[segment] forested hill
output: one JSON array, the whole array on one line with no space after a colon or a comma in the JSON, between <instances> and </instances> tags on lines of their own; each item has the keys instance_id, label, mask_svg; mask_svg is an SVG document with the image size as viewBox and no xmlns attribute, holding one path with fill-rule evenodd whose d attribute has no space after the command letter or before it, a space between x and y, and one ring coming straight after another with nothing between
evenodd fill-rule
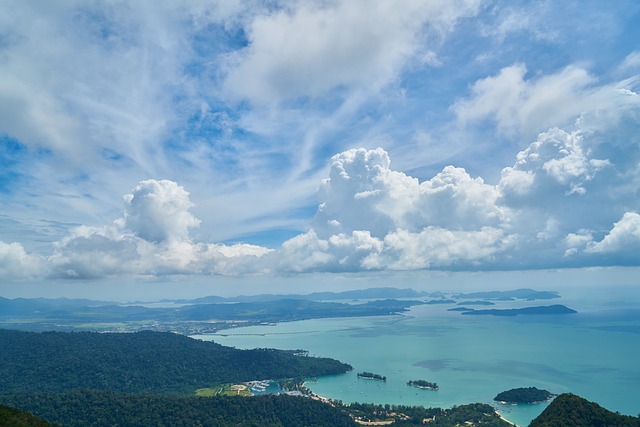
<instances>
[{"instance_id":1,"label":"forested hill","mask_svg":"<svg viewBox=\"0 0 640 427\"><path fill-rule=\"evenodd\" d=\"M129 392L176 393L193 393L196 389L224 383L240 382L259 379L274 379L298 377L310 377L341 373L351 370L351 366L330 358L319 358L295 355L293 351L266 349L240 350L171 333L145 331L134 333L72 333L52 332L38 333L7 330L0 330L0 392L63 391L78 389L100 389Z\"/></svg>"},{"instance_id":2,"label":"forested hill","mask_svg":"<svg viewBox=\"0 0 640 427\"><path fill-rule=\"evenodd\" d=\"M448 409L387 405L359 404L344 405L335 401L333 405L309 398L283 395L264 395L252 397L227 396L207 397L159 396L153 395L118 393L106 391L79 390L65 393L41 393L0 395L7 403L67 427L104 426L123 426L132 427L165 426L177 427L208 426L313 427L330 427L372 425L413 426L450 427L462 426L509 427L510 424L500 419L491 406L484 404L461 405Z\"/></svg>"},{"instance_id":3,"label":"forested hill","mask_svg":"<svg viewBox=\"0 0 640 427\"><path fill-rule=\"evenodd\" d=\"M301 397L266 395L248 398L219 396L215 398L205 397L163 396L119 393L104 391L79 390L66 393L33 393L29 395L19 394L4 397L13 404L66 427L83 427L88 426L103 427L120 426L135 427L162 426L181 427L204 426L230 427L244 426L279 427L287 426L326 427L358 426L343 410L316 400Z\"/></svg>"},{"instance_id":4,"label":"forested hill","mask_svg":"<svg viewBox=\"0 0 640 427\"><path fill-rule=\"evenodd\" d=\"M18 409L0 404L0 427L56 427L56 425L52 424L29 413Z\"/></svg>"},{"instance_id":5,"label":"forested hill","mask_svg":"<svg viewBox=\"0 0 640 427\"><path fill-rule=\"evenodd\" d=\"M539 416L530 423L529 427L573 427L577 426L584 427L640 427L640 418L622 415L610 411L593 402L587 400L573 394L566 393L558 396Z\"/></svg>"}]
</instances>

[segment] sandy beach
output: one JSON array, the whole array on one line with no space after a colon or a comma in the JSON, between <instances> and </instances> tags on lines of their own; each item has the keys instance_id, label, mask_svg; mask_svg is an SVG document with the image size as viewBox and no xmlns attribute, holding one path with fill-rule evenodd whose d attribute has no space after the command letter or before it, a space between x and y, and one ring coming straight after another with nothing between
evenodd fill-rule
<instances>
[{"instance_id":1,"label":"sandy beach","mask_svg":"<svg viewBox=\"0 0 640 427\"><path fill-rule=\"evenodd\" d=\"M517 427L517 425L513 422L504 417L498 410L495 410L495 413L504 421L512 425Z\"/></svg>"}]
</instances>

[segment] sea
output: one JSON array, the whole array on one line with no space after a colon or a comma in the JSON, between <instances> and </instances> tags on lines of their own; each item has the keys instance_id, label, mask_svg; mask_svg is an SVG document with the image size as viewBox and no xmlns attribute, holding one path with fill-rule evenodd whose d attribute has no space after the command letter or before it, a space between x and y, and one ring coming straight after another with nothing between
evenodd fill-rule
<instances>
[{"instance_id":1,"label":"sea","mask_svg":"<svg viewBox=\"0 0 640 427\"><path fill-rule=\"evenodd\" d=\"M345 374L308 379L307 386L316 394L348 403L355 402L385 403L445 408L475 402L490 403L508 420L525 427L549 404L511 405L501 404L492 400L499 392L518 387L538 387L556 394L571 392L619 413L637 416L640 412L640 289L637 285L587 289L576 287L560 290L561 299L529 301L495 301L495 306L474 308L513 308L557 304L566 305L579 313L562 315L475 316L449 311L455 304L418 305L397 316L317 319L238 328L193 337L243 349L256 348L305 349L312 356L331 357L352 365L354 370ZM407 381L419 379L438 383L438 391L407 386ZM358 378L357 372L370 371L387 377L387 382Z\"/></svg>"}]
</instances>

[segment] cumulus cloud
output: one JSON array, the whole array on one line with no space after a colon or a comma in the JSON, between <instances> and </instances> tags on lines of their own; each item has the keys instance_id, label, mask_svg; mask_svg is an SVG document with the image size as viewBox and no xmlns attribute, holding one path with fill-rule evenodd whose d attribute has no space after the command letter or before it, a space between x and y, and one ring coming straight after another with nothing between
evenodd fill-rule
<instances>
[{"instance_id":1,"label":"cumulus cloud","mask_svg":"<svg viewBox=\"0 0 640 427\"><path fill-rule=\"evenodd\" d=\"M326 239L320 238L312 228L307 232L286 241L277 252L277 260L276 269L287 273L296 272L319 271L359 271L362 267L362 260L373 252L379 251L382 247L382 242L367 231L353 231L350 235L338 234L330 236Z\"/></svg>"},{"instance_id":2,"label":"cumulus cloud","mask_svg":"<svg viewBox=\"0 0 640 427\"><path fill-rule=\"evenodd\" d=\"M595 242L603 229L622 214L630 201L637 209L639 201L620 187L629 188L625 181L638 181L640 156L637 140L624 141L624 156L610 146L610 141L602 138L611 128L593 125L586 132L578 127L570 132L555 127L540 134L536 140L518 154L513 166L505 168L498 184L492 185L471 176L462 168L447 166L438 174L423 182L391 168L391 160L383 149L352 149L334 156L330 162L330 173L319 189L319 206L309 231L285 243L279 251L279 268L286 271L350 271L392 269L484 269L534 268L542 266L594 265L616 263L624 250L637 242L637 214L626 214L601 242ZM625 107L618 110L617 123L636 120L635 113ZM613 260L597 260L593 253L614 253Z\"/></svg>"},{"instance_id":3,"label":"cumulus cloud","mask_svg":"<svg viewBox=\"0 0 640 427\"><path fill-rule=\"evenodd\" d=\"M609 159L599 159L591 158L589 150L583 148L583 134L578 131L569 133L556 127L539 135L538 140L529 145L526 149L517 154L515 166L503 169L500 187L504 195L518 195L529 194L535 185L541 186L545 185L537 182L546 178L563 188L567 194L585 194L586 190L583 185L586 181L591 181L599 170L611 166Z\"/></svg>"},{"instance_id":4,"label":"cumulus cloud","mask_svg":"<svg viewBox=\"0 0 640 427\"><path fill-rule=\"evenodd\" d=\"M356 230L348 234L331 235L328 239L322 239L312 230L287 241L279 252L279 269L286 272L325 271L406 270L435 268L444 269L460 266L464 268L481 262L490 260L492 255L510 244L501 230L489 227L484 227L477 231L449 230L437 227L427 227L418 233L400 229L386 234L383 239L373 237L367 230Z\"/></svg>"},{"instance_id":5,"label":"cumulus cloud","mask_svg":"<svg viewBox=\"0 0 640 427\"><path fill-rule=\"evenodd\" d=\"M320 237L336 234L349 233L355 230L366 230L379 239L399 228L418 233L427 225L461 229L476 229L482 226L493 226L507 220L508 210L495 204L499 195L495 188L484 183L481 178L472 178L464 169L448 166L430 180L420 183L417 179L390 168L390 158L382 148L372 150L354 149L338 154L331 159L330 178L324 181L319 191L319 208L312 225Z\"/></svg>"},{"instance_id":6,"label":"cumulus cloud","mask_svg":"<svg viewBox=\"0 0 640 427\"><path fill-rule=\"evenodd\" d=\"M188 210L195 205L189 200L189 193L184 188L169 180L144 180L135 188L132 193L125 196L125 210L123 226L147 241L160 242L177 240L184 241L189 239L189 229L198 227L200 223Z\"/></svg>"},{"instance_id":7,"label":"cumulus cloud","mask_svg":"<svg viewBox=\"0 0 640 427\"><path fill-rule=\"evenodd\" d=\"M593 241L593 234L588 230L579 230L575 233L570 233L565 237L564 242L566 249L564 255L568 257L569 256L573 256L577 254L581 251L585 249L588 244Z\"/></svg>"},{"instance_id":8,"label":"cumulus cloud","mask_svg":"<svg viewBox=\"0 0 640 427\"><path fill-rule=\"evenodd\" d=\"M598 148L602 142L595 132L586 134L553 128L542 134L518 155L513 166L504 169L501 181L494 186L471 176L462 168L447 166L439 173L424 182L391 168L391 159L384 149L351 149L331 157L329 175L318 191L319 203L317 212L308 231L288 240L275 250L253 245L195 242L189 233L200 224L190 210L194 206L187 191L176 183L168 180L144 180L124 197L124 216L102 227L79 226L55 244L53 253L45 260L27 253L20 244L0 244L0 270L6 276L15 278L46 274L54 278L151 277L171 275L212 274L228 275L322 271L346 272L372 270L533 268L539 266L606 265L635 262L640 241L640 214L625 210L629 203L628 193L612 193L608 188L639 174L637 158L621 167L614 155L610 159L594 157L593 152L608 152ZM606 234L601 231L621 217ZM640 209L637 199L632 199L633 210Z\"/></svg>"},{"instance_id":9,"label":"cumulus cloud","mask_svg":"<svg viewBox=\"0 0 640 427\"><path fill-rule=\"evenodd\" d=\"M7 243L0 241L0 277L7 280L12 279L28 279L41 276L45 271L46 266L43 259L39 255L28 254L20 243Z\"/></svg>"},{"instance_id":10,"label":"cumulus cloud","mask_svg":"<svg viewBox=\"0 0 640 427\"><path fill-rule=\"evenodd\" d=\"M184 188L174 182L166 180L146 180L139 183L132 192L124 197L125 208L123 217L106 226L100 227L81 226L72 230L68 236L56 243L54 253L48 258L55 277L72 278L98 278L108 276L151 276L194 274L250 274L259 272L263 269L258 259L271 251L267 248L246 244L223 245L193 242L188 231L201 223L188 210L194 206Z\"/></svg>"},{"instance_id":11,"label":"cumulus cloud","mask_svg":"<svg viewBox=\"0 0 640 427\"><path fill-rule=\"evenodd\" d=\"M260 102L269 102L308 96L313 97L334 89L354 86L371 90L383 86L395 78L410 57L416 54L422 44L420 38L426 30L438 34L450 31L458 19L478 13L479 1L473 0L439 1L426 2L410 0L399 5L382 1L341 0L332 2L296 2L288 7L256 16L246 29L250 45L229 57L229 70L225 84L227 90L234 95Z\"/></svg>"},{"instance_id":12,"label":"cumulus cloud","mask_svg":"<svg viewBox=\"0 0 640 427\"><path fill-rule=\"evenodd\" d=\"M601 242L591 242L587 250L589 253L613 253L626 251L632 257L636 259L640 258L640 214L633 212L626 212L620 220L615 223L613 227Z\"/></svg>"},{"instance_id":13,"label":"cumulus cloud","mask_svg":"<svg viewBox=\"0 0 640 427\"><path fill-rule=\"evenodd\" d=\"M534 268L541 265L556 266L615 264L621 253L637 245L640 215L621 211L623 201L628 204L628 194L614 194L608 189L639 171L633 162L622 168L615 156L600 158L593 153L614 153L600 148L602 141L596 132L567 131L554 128L540 134L536 140L518 154L514 165L504 169L499 184L491 185L457 167L449 166L424 182L391 168L391 159L384 149L351 149L331 157L329 177L320 185L318 209L308 231L286 241L276 250L245 244L228 245L193 241L189 232L200 224L189 210L194 206L187 191L173 181L142 180L125 198L124 216L112 224L101 227L78 227L57 244L49 261L56 277L81 278L115 275L147 276L193 274L224 274L297 273L315 271L347 272L369 270ZM600 231L623 213L622 218L605 237ZM613 255L607 262L596 259L599 254Z\"/></svg>"},{"instance_id":14,"label":"cumulus cloud","mask_svg":"<svg viewBox=\"0 0 640 427\"><path fill-rule=\"evenodd\" d=\"M390 168L391 160L382 148L372 150L354 149L338 154L331 159L330 178L324 181L319 191L319 207L310 231L286 242L281 249L282 261L280 265L284 270L303 271L315 270L354 271L358 270L446 268L458 265L468 266L486 260L509 244L509 239L499 227L508 224L509 209L498 204L499 192L495 187L485 184L481 178L472 178L464 169L448 166L433 178L421 183L415 178Z\"/></svg>"},{"instance_id":15,"label":"cumulus cloud","mask_svg":"<svg viewBox=\"0 0 640 427\"><path fill-rule=\"evenodd\" d=\"M493 254L504 249L508 242L501 230L490 227L483 227L479 230L473 231L451 230L430 226L417 233L412 233L406 230L401 230L388 234L384 240L384 249L378 253L371 254L364 261L362 267L367 268L401 270L435 268L444 269L458 266L467 267L471 265L479 265L481 261L490 261Z\"/></svg>"}]
</instances>

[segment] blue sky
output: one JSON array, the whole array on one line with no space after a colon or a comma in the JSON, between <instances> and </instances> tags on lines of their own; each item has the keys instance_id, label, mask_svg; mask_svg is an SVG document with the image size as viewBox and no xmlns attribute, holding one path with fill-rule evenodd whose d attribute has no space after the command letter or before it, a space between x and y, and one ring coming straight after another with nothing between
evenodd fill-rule
<instances>
[{"instance_id":1,"label":"blue sky","mask_svg":"<svg viewBox=\"0 0 640 427\"><path fill-rule=\"evenodd\" d=\"M62 2L10 1L0 3L0 276L8 288L48 283L190 281L224 277L268 279L313 274L370 274L396 272L452 272L637 267L640 263L640 7L636 1L601 2L503 1L307 1Z\"/></svg>"}]
</instances>

